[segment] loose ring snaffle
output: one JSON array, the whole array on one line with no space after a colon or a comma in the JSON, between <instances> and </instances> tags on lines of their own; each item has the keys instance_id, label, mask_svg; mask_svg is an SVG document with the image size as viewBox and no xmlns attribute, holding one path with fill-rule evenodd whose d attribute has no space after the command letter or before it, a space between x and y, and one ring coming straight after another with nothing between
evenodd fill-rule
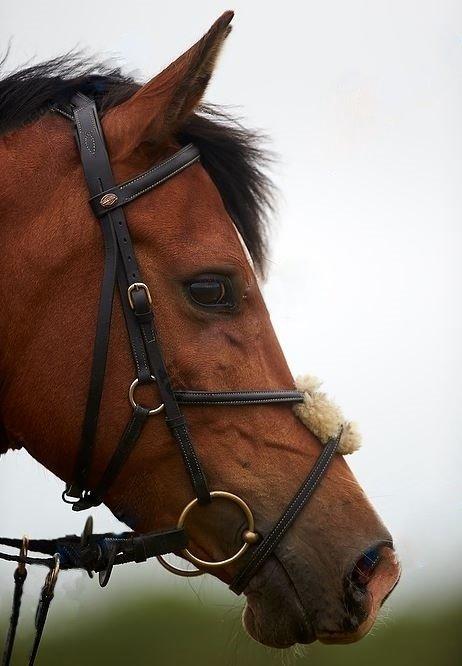
<instances>
[{"instance_id":1,"label":"loose ring snaffle","mask_svg":"<svg viewBox=\"0 0 462 666\"><path fill-rule=\"evenodd\" d=\"M247 525L242 534L243 544L235 554L225 559L217 561L212 561L204 560L196 556L187 548L181 550L182 556L189 561L199 567L203 567L209 569L222 567L230 564L236 561L248 550L249 546L258 542L259 536L255 531L255 527L254 518L250 508L244 500L235 494L225 491L211 491L209 496L213 499L220 498L228 500L236 504L242 509L247 521ZM178 575L186 577L197 576L207 572L199 570L185 570L177 567L166 561L161 554L157 558L161 565L169 571ZM183 510L177 523L177 529L184 529L186 519L191 510L198 504L198 499L194 498Z\"/></svg>"}]
</instances>

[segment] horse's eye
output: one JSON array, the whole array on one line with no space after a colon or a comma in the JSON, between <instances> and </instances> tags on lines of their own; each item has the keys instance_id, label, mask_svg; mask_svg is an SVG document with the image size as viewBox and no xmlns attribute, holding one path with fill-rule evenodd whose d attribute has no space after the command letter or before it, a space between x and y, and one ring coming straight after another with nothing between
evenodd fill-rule
<instances>
[{"instance_id":1,"label":"horse's eye","mask_svg":"<svg viewBox=\"0 0 462 666\"><path fill-rule=\"evenodd\" d=\"M204 307L212 308L216 307L223 308L228 308L234 306L232 286L228 277L211 275L209 276L201 276L190 281L185 285L190 298L194 303Z\"/></svg>"}]
</instances>

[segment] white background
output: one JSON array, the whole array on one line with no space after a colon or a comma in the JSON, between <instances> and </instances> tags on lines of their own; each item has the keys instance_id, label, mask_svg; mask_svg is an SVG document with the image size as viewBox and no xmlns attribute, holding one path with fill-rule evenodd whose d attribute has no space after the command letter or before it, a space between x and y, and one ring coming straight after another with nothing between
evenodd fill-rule
<instances>
[{"instance_id":1,"label":"white background","mask_svg":"<svg viewBox=\"0 0 462 666\"><path fill-rule=\"evenodd\" d=\"M393 609L446 599L462 590L459 552L462 546L461 513L461 329L462 97L460 73L462 62L462 5L450 0L317 1L291 2L234 1L235 25L206 98L214 103L233 105L248 125L266 130L280 159L274 175L283 195L273 234L271 276L264 290L273 320L293 371L317 373L348 415L362 424L364 448L351 459L351 465L395 537L404 567L403 581L390 602ZM104 57L113 56L143 80L156 73L199 37L229 4L210 1L158 3L139 0L80 0L78 6L56 0L18 1L3 4L0 13L0 48L12 40L9 67L62 54L77 46ZM83 519L60 503L61 484L24 453L9 453L0 462L0 534L50 536L81 530ZM98 598L102 604L130 585L134 594L141 586L180 585L152 564L117 572L111 588ZM82 576L67 575L62 585L76 607L97 588ZM104 508L93 511L98 530L121 528ZM10 585L11 566L0 566L0 585Z\"/></svg>"}]
</instances>

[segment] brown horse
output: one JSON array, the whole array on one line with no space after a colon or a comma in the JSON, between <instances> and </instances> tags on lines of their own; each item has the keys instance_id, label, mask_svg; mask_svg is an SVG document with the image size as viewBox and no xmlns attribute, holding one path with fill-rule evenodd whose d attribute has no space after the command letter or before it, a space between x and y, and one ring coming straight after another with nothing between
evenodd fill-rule
<instances>
[{"instance_id":1,"label":"brown horse","mask_svg":"<svg viewBox=\"0 0 462 666\"><path fill-rule=\"evenodd\" d=\"M233 15L227 11L201 40L151 81L141 86L115 72L78 69L72 59L55 61L10 75L0 83L1 272L0 287L0 449L23 448L65 482L72 479L87 389L103 255L100 231L87 201L88 195L69 120L49 111L50 103L66 105L76 90L96 98L116 179L121 182L173 153L182 144L192 140L201 149L201 161L128 206L127 217L144 277L151 286L159 337L175 388L226 389L293 387L293 379L277 341L256 280L264 265L264 215L270 192L258 163L262 156L250 132L199 106ZM352 642L362 637L372 626L380 606L398 580L399 570L390 537L342 457L337 455L317 491L273 555L246 587L245 625L252 636L262 643L283 648L297 642ZM265 405L239 408L184 408L212 489L225 489L244 497L254 511L257 527L262 533L277 520L319 454L321 444L286 405ZM133 529L145 532L174 524L191 496L182 461L163 421L152 419L104 501L113 513ZM90 476L90 485L99 479L131 410L125 393L133 373L120 305L116 303L95 459ZM240 517L229 504L214 502L210 508L194 510L188 523L192 550L209 559L224 558L239 542ZM197 298L190 285L204 276L210 276L208 293ZM218 571L219 578L228 583L240 565L232 564ZM374 567L367 566L373 551Z\"/></svg>"}]
</instances>

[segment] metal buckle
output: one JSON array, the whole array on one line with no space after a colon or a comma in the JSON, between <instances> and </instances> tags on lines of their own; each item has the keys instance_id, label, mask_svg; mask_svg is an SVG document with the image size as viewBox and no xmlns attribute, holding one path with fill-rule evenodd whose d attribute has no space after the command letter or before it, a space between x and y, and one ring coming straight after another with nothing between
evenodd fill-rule
<instances>
[{"instance_id":1,"label":"metal buckle","mask_svg":"<svg viewBox=\"0 0 462 666\"><path fill-rule=\"evenodd\" d=\"M128 396L130 403L134 410L138 405L134 398L134 392L139 383L139 379L137 377L132 383L129 388ZM149 416L154 415L160 412L164 409L164 403L162 403L157 407L149 409ZM152 382L157 382L156 378L152 375L151 376Z\"/></svg>"},{"instance_id":2,"label":"metal buckle","mask_svg":"<svg viewBox=\"0 0 462 666\"><path fill-rule=\"evenodd\" d=\"M237 504L242 510L247 520L247 527L242 534L243 544L237 552L232 556L223 560L217 561L209 561L198 558L194 555L186 548L181 551L183 557L194 564L199 567L212 568L217 568L225 566L234 562L240 558L248 549L250 545L257 543L260 537L254 530L255 527L253 515L247 503L238 496L225 491L212 491L210 494L211 498L221 498L229 500ZM199 575L206 572L198 571L188 571L180 569L169 563L161 556L157 556L157 559L164 568L171 572L181 576L188 576ZM183 510L177 524L177 528L183 528L188 514L191 510L198 502L198 498L194 498Z\"/></svg>"},{"instance_id":3,"label":"metal buckle","mask_svg":"<svg viewBox=\"0 0 462 666\"><path fill-rule=\"evenodd\" d=\"M139 282L135 282L128 287L127 294L129 303L132 309L134 309L134 304L132 296L132 291L141 289L144 290L149 304L152 305L152 300L148 286L144 283Z\"/></svg>"}]
</instances>

